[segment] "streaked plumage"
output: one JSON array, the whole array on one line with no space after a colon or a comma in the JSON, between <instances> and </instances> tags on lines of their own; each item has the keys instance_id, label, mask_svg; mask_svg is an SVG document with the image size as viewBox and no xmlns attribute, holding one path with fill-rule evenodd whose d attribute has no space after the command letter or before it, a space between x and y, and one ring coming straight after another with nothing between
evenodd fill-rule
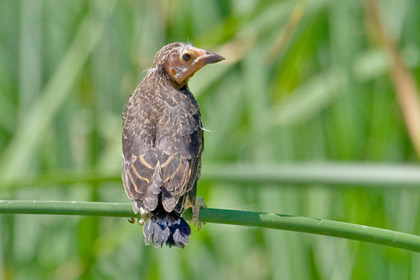
<instances>
[{"instance_id":1,"label":"streaked plumage","mask_svg":"<svg viewBox=\"0 0 420 280\"><path fill-rule=\"evenodd\" d=\"M132 200L134 214L140 212L146 221L143 231L146 245L152 243L157 247L165 243L170 246L174 245L182 247L189 242L190 229L187 223L180 216L183 210L195 204L196 192L196 184L201 170L201 155L203 148L203 133L200 115L199 106L187 86L188 79L198 70L206 64L221 61L223 57L207 51L195 48L189 44L179 43L172 43L163 47L156 55L152 66L148 71L146 76L136 89L124 106L123 122L122 178L127 196Z\"/></svg>"}]
</instances>

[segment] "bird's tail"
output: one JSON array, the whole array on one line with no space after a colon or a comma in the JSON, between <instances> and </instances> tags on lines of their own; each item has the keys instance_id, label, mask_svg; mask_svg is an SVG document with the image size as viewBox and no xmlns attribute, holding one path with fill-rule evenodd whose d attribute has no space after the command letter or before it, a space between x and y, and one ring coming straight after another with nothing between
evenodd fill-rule
<instances>
[{"instance_id":1,"label":"bird's tail","mask_svg":"<svg viewBox=\"0 0 420 280\"><path fill-rule=\"evenodd\" d=\"M189 237L191 233L190 227L186 221L179 214L174 211L169 213L161 209L153 211L151 216L146 222L143 229L144 240L146 245L153 244L156 248L165 244L170 247L175 246L182 248L189 242Z\"/></svg>"}]
</instances>

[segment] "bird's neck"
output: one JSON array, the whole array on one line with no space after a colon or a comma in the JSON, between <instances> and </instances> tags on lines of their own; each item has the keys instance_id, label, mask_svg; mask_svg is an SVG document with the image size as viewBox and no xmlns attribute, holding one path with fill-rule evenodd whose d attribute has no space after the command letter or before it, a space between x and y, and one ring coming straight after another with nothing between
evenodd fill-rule
<instances>
[{"instance_id":1,"label":"bird's neck","mask_svg":"<svg viewBox=\"0 0 420 280\"><path fill-rule=\"evenodd\" d=\"M149 68L146 75L146 78L156 83L163 84L172 88L182 91L183 88L188 90L188 79L187 79L181 84L176 83L162 67L156 66L152 66L154 67Z\"/></svg>"},{"instance_id":2,"label":"bird's neck","mask_svg":"<svg viewBox=\"0 0 420 280\"><path fill-rule=\"evenodd\" d=\"M155 89L158 92L165 93L160 97L165 99L167 95L172 95L173 97L185 99L186 98L191 101L194 106L198 106L198 104L188 87L188 84L186 80L182 85L177 84L162 68L162 70L150 68L147 73L146 77L142 80L142 86Z\"/></svg>"}]
</instances>

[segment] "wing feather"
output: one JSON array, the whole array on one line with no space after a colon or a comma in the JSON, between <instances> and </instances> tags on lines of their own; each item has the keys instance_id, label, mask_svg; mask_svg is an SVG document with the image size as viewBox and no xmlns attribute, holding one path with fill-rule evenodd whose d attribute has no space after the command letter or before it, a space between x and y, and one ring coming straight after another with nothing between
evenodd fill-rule
<instances>
[{"instance_id":1,"label":"wing feather","mask_svg":"<svg viewBox=\"0 0 420 280\"><path fill-rule=\"evenodd\" d=\"M197 173L201 164L201 155L203 143L200 115L197 104L188 99L184 99L181 107L167 107L165 111L150 103L141 92L135 92L125 106L123 117L123 168L122 172L123 182L127 195L133 202L133 208L136 213L142 208L147 211L154 211L160 200L166 212L174 211L182 212L185 199L193 189L198 178ZM153 118L153 115L162 114L157 118ZM141 99L143 104L139 104Z\"/></svg>"}]
</instances>

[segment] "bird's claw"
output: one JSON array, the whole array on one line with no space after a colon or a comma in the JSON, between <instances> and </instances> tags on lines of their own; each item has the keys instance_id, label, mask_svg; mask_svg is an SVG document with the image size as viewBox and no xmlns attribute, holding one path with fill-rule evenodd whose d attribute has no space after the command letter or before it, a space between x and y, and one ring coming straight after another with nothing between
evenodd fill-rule
<instances>
[{"instance_id":1,"label":"bird's claw","mask_svg":"<svg viewBox=\"0 0 420 280\"><path fill-rule=\"evenodd\" d=\"M138 220L138 224L141 226L143 226L145 222L148 218L147 214L145 213L147 212L141 211L140 210L140 215L131 217L128 218L128 222L132 224L135 223L135 219L137 218Z\"/></svg>"},{"instance_id":2,"label":"bird's claw","mask_svg":"<svg viewBox=\"0 0 420 280\"><path fill-rule=\"evenodd\" d=\"M198 229L196 230L200 230L202 226L202 222L200 221L199 220L199 216L200 208L207 208L207 207L203 198L201 197L197 197L195 203L192 207L192 218L191 223Z\"/></svg>"}]
</instances>

